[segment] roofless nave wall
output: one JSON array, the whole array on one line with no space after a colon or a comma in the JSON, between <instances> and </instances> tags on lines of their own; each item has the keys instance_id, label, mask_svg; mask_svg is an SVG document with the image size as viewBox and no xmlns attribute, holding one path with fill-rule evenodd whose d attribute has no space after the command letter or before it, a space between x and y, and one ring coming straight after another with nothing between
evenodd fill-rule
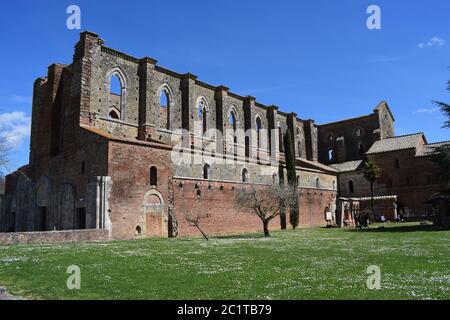
<instances>
[{"instance_id":1,"label":"roofless nave wall","mask_svg":"<svg viewBox=\"0 0 450 320\"><path fill-rule=\"evenodd\" d=\"M336 212L339 170L330 165L363 158L374 142L394 136L393 116L385 102L380 103L370 115L319 126L312 120L303 120L294 113L284 113L276 107L260 104L254 97L237 95L224 86L213 86L200 81L193 73L182 74L160 67L154 59L146 57L139 59L107 47L97 34L84 31L76 45L72 63L68 65L54 64L50 66L47 77L37 79L34 85L30 157L30 164L8 177L1 224L3 231L65 230L72 229L109 229L113 237L189 235L196 232L177 214L179 208L194 207L201 201L215 208L205 227L210 234L234 233L260 230L259 220L248 215L237 215L233 199L234 189L247 184L264 185L286 181L283 140L288 130L295 150L298 182L301 189L301 225L323 225L326 211ZM174 145L189 155L201 155L200 160L189 163L174 161ZM280 223L273 223L273 228L279 228Z\"/></svg>"}]
</instances>

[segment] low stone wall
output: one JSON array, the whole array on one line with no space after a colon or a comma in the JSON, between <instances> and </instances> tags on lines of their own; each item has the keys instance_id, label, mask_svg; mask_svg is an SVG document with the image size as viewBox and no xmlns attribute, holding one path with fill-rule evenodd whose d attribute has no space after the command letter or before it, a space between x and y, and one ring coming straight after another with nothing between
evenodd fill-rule
<instances>
[{"instance_id":1,"label":"low stone wall","mask_svg":"<svg viewBox=\"0 0 450 320\"><path fill-rule=\"evenodd\" d=\"M76 230L56 231L34 232L22 232L4 233L0 233L0 245L25 244L33 243L33 244L56 243L78 242L91 241L105 241L110 240L109 230L103 229L91 229L87 230Z\"/></svg>"}]
</instances>

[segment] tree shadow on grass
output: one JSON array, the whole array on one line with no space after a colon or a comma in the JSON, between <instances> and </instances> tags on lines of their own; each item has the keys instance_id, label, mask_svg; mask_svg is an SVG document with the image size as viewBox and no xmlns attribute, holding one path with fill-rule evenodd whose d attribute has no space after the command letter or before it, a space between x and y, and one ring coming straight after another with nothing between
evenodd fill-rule
<instances>
[{"instance_id":1,"label":"tree shadow on grass","mask_svg":"<svg viewBox=\"0 0 450 320\"><path fill-rule=\"evenodd\" d=\"M244 239L242 240L255 239L260 239L265 238L264 234L252 233L250 234L243 234L231 235L215 236L214 239L224 239L229 240L227 239L237 240Z\"/></svg>"},{"instance_id":2,"label":"tree shadow on grass","mask_svg":"<svg viewBox=\"0 0 450 320\"><path fill-rule=\"evenodd\" d=\"M244 240L261 239L265 239L264 234L252 233L250 234L244 234L228 235L224 235L210 236L209 239L212 240ZM177 238L176 237L177 241L184 241L201 240L205 240L200 236L196 237L190 237L182 238L184 237Z\"/></svg>"},{"instance_id":3,"label":"tree shadow on grass","mask_svg":"<svg viewBox=\"0 0 450 320\"><path fill-rule=\"evenodd\" d=\"M381 233L403 233L407 232L428 231L443 231L447 230L439 226L431 225L412 225L403 226L399 225L397 226L385 226L387 227L380 226L376 226L359 230L361 229L352 229L348 231L355 232L360 232Z\"/></svg>"}]
</instances>

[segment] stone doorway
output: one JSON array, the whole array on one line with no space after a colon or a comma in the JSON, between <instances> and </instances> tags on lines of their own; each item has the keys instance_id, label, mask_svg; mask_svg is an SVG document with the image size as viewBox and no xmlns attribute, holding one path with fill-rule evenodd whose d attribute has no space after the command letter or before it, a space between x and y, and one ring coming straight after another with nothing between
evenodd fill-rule
<instances>
[{"instance_id":1,"label":"stone doorway","mask_svg":"<svg viewBox=\"0 0 450 320\"><path fill-rule=\"evenodd\" d=\"M143 204L144 210L143 219L141 219L141 223L139 226L144 233L148 237L168 237L168 221L167 216L165 212L165 206L163 198L161 194L156 190L151 190L145 195Z\"/></svg>"}]
</instances>

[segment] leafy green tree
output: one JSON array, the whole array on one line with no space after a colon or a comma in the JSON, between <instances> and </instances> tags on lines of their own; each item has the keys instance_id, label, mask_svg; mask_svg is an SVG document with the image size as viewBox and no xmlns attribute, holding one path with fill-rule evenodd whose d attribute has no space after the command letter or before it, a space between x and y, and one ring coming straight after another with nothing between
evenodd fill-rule
<instances>
[{"instance_id":1,"label":"leafy green tree","mask_svg":"<svg viewBox=\"0 0 450 320\"><path fill-rule=\"evenodd\" d=\"M445 185L445 192L446 194L450 194L450 146L446 145L439 148L436 150L438 151L433 157L434 162L437 163L441 170L440 175L441 173L441 178L443 181Z\"/></svg>"},{"instance_id":2,"label":"leafy green tree","mask_svg":"<svg viewBox=\"0 0 450 320\"><path fill-rule=\"evenodd\" d=\"M442 102L438 101L433 101L436 105L440 107L441 110L448 119L444 122L443 128L450 128L450 105L447 103ZM447 90L449 90L450 92L450 81L448 81L448 85Z\"/></svg>"},{"instance_id":3,"label":"leafy green tree","mask_svg":"<svg viewBox=\"0 0 450 320\"><path fill-rule=\"evenodd\" d=\"M284 139L285 158L286 164L288 183L290 187L294 189L294 193L297 193L298 186L297 185L296 162L295 157L295 152L294 148L293 137L289 129L288 131L287 129ZM299 226L299 207L298 196L292 203L291 201L289 221L293 229Z\"/></svg>"},{"instance_id":4,"label":"leafy green tree","mask_svg":"<svg viewBox=\"0 0 450 320\"><path fill-rule=\"evenodd\" d=\"M373 219L375 215L374 208L374 184L378 179L382 173L382 169L375 163L370 161L365 163L364 173L364 177L368 180L370 184L371 202L372 219Z\"/></svg>"}]
</instances>

